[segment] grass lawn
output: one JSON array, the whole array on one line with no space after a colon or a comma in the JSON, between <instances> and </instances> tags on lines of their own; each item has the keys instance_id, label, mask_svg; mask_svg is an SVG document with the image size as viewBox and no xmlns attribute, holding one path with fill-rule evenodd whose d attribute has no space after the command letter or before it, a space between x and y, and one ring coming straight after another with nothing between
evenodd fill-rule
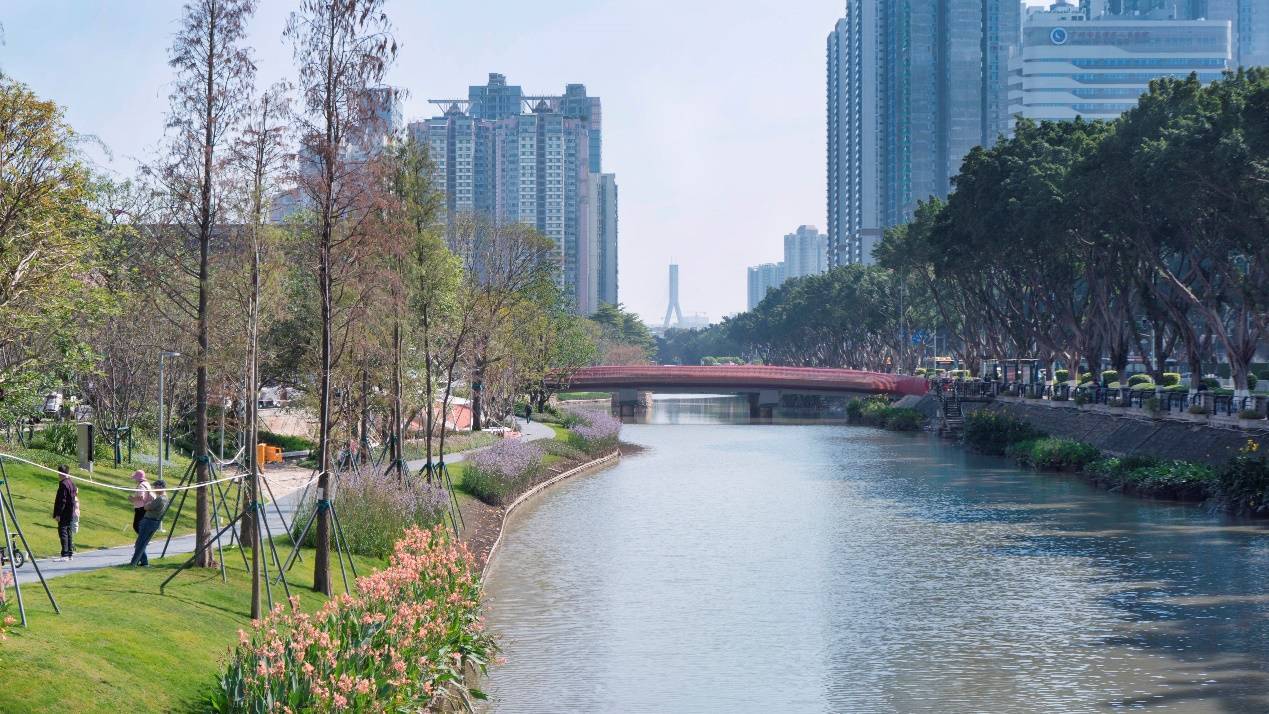
<instances>
[{"instance_id":1,"label":"grass lawn","mask_svg":"<svg viewBox=\"0 0 1269 714\"><path fill-rule=\"evenodd\" d=\"M58 485L58 476L47 471L5 459L4 465L16 510L28 542L38 557L57 556L60 550L56 521L52 517L52 508ZM131 527L133 511L126 492L100 487L77 481L81 515L79 532L75 536L76 550L89 550L132 543L135 537ZM92 477L96 481L130 488L135 486L130 474L136 469L131 466L115 468L98 464ZM9 451L17 456L48 465L67 463L73 466L75 461L49 452L34 450ZM193 529L193 500L192 493L182 513L177 534L189 532ZM169 484L174 486L184 472L186 463L181 463L164 472ZM73 468L75 475L85 475L77 469Z\"/></svg>"},{"instance_id":2,"label":"grass lawn","mask_svg":"<svg viewBox=\"0 0 1269 714\"><path fill-rule=\"evenodd\" d=\"M445 447L446 454L454 454L491 445L501 440L500 434L493 432L481 431L477 432L465 432L446 434ZM406 442L403 451L406 459L412 460L426 458L426 445L420 440ZM439 446L439 439L433 439L433 453L434 459Z\"/></svg>"},{"instance_id":3,"label":"grass lawn","mask_svg":"<svg viewBox=\"0 0 1269 714\"><path fill-rule=\"evenodd\" d=\"M237 553L225 552L229 583L222 583L218 570L185 571L160 595L159 585L185 558L157 560L150 568L117 567L50 580L63 614L55 615L39 584L23 587L31 628L13 627L7 641L0 643L0 672L5 673L0 691L0 712L62 711L205 711L205 698L224 666L229 648L236 643L238 630L249 625L250 580ZM311 591L313 558L308 550L289 573L288 581L306 611L318 608L326 598ZM357 558L358 573L364 575L383 565L381 561ZM333 586L343 591L337 565L332 562ZM275 588L275 602L283 597L280 585Z\"/></svg>"},{"instance_id":4,"label":"grass lawn","mask_svg":"<svg viewBox=\"0 0 1269 714\"><path fill-rule=\"evenodd\" d=\"M581 391L577 392L563 392L558 394L557 397L560 401L581 400L590 400L607 399L611 398L611 393L605 392L594 392Z\"/></svg>"}]
</instances>

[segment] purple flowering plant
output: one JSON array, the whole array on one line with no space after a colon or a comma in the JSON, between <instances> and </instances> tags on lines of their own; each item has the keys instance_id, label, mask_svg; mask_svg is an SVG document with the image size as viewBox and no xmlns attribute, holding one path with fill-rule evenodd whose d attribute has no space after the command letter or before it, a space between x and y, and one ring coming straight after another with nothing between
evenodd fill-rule
<instances>
[{"instance_id":1,"label":"purple flowering plant","mask_svg":"<svg viewBox=\"0 0 1269 714\"><path fill-rule=\"evenodd\" d=\"M500 442L489 448L474 454L467 460L463 480L464 488L484 502L494 505L502 505L530 483L534 474L543 463L544 451L533 443L512 439Z\"/></svg>"},{"instance_id":2,"label":"purple flowering plant","mask_svg":"<svg viewBox=\"0 0 1269 714\"><path fill-rule=\"evenodd\" d=\"M577 421L571 429L576 445L587 453L593 455L609 453L616 448L622 426L621 421L605 411L576 409L569 412Z\"/></svg>"}]
</instances>

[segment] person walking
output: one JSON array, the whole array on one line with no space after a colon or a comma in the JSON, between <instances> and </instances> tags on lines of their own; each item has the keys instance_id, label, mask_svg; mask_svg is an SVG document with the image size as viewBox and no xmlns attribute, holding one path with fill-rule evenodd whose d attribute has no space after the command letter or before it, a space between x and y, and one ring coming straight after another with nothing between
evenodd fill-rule
<instances>
[{"instance_id":1,"label":"person walking","mask_svg":"<svg viewBox=\"0 0 1269 714\"><path fill-rule=\"evenodd\" d=\"M140 521L133 556L130 563L133 566L148 567L149 563L146 549L150 540L160 527L162 519L169 501L165 495L166 482L162 480L156 480L153 485L153 498L144 508L144 514Z\"/></svg>"},{"instance_id":2,"label":"person walking","mask_svg":"<svg viewBox=\"0 0 1269 714\"><path fill-rule=\"evenodd\" d=\"M145 513L145 506L154 499L154 494L143 470L137 470L131 475L136 484L136 490L128 497L134 508L133 527L134 533L139 533L140 523Z\"/></svg>"},{"instance_id":3,"label":"person walking","mask_svg":"<svg viewBox=\"0 0 1269 714\"><path fill-rule=\"evenodd\" d=\"M60 465L57 470L61 476L53 508L53 517L58 523L58 531L61 548L61 556L55 561L63 561L70 560L74 555L73 537L78 525L79 508L77 494L77 488L70 475L68 466Z\"/></svg>"}]
</instances>

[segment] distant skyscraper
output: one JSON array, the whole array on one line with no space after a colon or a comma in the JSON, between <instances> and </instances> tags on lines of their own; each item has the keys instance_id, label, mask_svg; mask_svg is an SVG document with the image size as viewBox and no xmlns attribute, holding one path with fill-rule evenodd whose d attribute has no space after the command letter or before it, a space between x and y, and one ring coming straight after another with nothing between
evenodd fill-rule
<instances>
[{"instance_id":1,"label":"distant skyscraper","mask_svg":"<svg viewBox=\"0 0 1269 714\"><path fill-rule=\"evenodd\" d=\"M1264 0L1183 0L1184 14L1177 18L1227 21L1231 23L1233 58L1235 67L1269 66L1269 3Z\"/></svg>"},{"instance_id":2,"label":"distant skyscraper","mask_svg":"<svg viewBox=\"0 0 1269 714\"><path fill-rule=\"evenodd\" d=\"M747 268L748 296L747 305L749 310L755 309L770 291L775 289L783 283L785 278L784 263L769 263Z\"/></svg>"},{"instance_id":3,"label":"distant skyscraper","mask_svg":"<svg viewBox=\"0 0 1269 714\"><path fill-rule=\"evenodd\" d=\"M1008 130L1006 69L1016 48L1020 7L1016 0L980 0L975 4L948 0L847 0L845 17L837 23L827 42L827 203L829 258L831 265L872 262L871 252L885 229L909 219L919 201L946 194L965 154L976 145L992 143Z\"/></svg>"},{"instance_id":4,"label":"distant skyscraper","mask_svg":"<svg viewBox=\"0 0 1269 714\"><path fill-rule=\"evenodd\" d=\"M431 100L443 110L442 116L409 125L411 132L428 143L435 166L437 184L445 186L445 219L452 227L455 216L471 211L495 221L526 223L554 241L561 268L561 285L579 313L588 314L596 310L605 293L616 299L616 176L601 174L602 115L600 98L588 96L582 84L568 84L564 94L547 96L526 95L519 86L507 84L504 75L491 72L487 85L470 86L467 99Z\"/></svg>"},{"instance_id":5,"label":"distant skyscraper","mask_svg":"<svg viewBox=\"0 0 1269 714\"><path fill-rule=\"evenodd\" d=\"M1149 82L1160 77L1184 78L1194 72L1203 83L1218 79L1232 64L1229 21L1167 19L1173 15L1171 7L1133 8L1134 15L1108 13L1089 19L1084 12L1070 4L1058 2L1048 10L1034 9L1029 12L1023 32L1023 49L1014 65L1010 96L1012 113L1035 120L1094 119L1111 119L1136 106L1139 96L1148 90Z\"/></svg>"},{"instance_id":6,"label":"distant skyscraper","mask_svg":"<svg viewBox=\"0 0 1269 714\"><path fill-rule=\"evenodd\" d=\"M599 229L599 270L597 291L599 302L616 305L619 301L618 248L618 187L613 173L600 174L598 219Z\"/></svg>"},{"instance_id":7,"label":"distant skyscraper","mask_svg":"<svg viewBox=\"0 0 1269 714\"><path fill-rule=\"evenodd\" d=\"M802 225L795 232L784 236L784 279L789 279L822 273L827 270L827 236L820 233L815 227Z\"/></svg>"}]
</instances>

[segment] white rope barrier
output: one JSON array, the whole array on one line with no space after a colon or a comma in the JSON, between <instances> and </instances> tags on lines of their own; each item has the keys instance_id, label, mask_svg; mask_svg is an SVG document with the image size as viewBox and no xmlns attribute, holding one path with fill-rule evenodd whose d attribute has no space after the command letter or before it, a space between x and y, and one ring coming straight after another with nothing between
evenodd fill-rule
<instances>
[{"instance_id":1,"label":"white rope barrier","mask_svg":"<svg viewBox=\"0 0 1269 714\"><path fill-rule=\"evenodd\" d=\"M245 472L238 474L218 479L184 486L171 486L164 489L165 493L196 489L202 486L237 480L249 474ZM89 477L79 476L72 473L68 474L72 479L112 490L134 493L142 492L142 489L132 488L110 484L98 481ZM26 464L58 476L63 475L60 471L21 457L0 451L0 459L7 459ZM321 474L315 474L306 481L296 486L295 489L305 488L319 480ZM281 479L270 478L268 474L262 471L261 478L271 484L277 485L283 483ZM224 464L234 463L232 459Z\"/></svg>"},{"instance_id":2,"label":"white rope barrier","mask_svg":"<svg viewBox=\"0 0 1269 714\"><path fill-rule=\"evenodd\" d=\"M65 474L78 481L113 490L135 493L142 492L142 489L124 487L97 481L88 477L79 476L72 474ZM166 492L171 492L196 489L200 487L234 480L241 478L240 474L223 478L190 485L184 487L176 486L169 486L162 490ZM61 472L33 461L0 451L0 459L9 459L35 467L59 476L63 476Z\"/></svg>"}]
</instances>

